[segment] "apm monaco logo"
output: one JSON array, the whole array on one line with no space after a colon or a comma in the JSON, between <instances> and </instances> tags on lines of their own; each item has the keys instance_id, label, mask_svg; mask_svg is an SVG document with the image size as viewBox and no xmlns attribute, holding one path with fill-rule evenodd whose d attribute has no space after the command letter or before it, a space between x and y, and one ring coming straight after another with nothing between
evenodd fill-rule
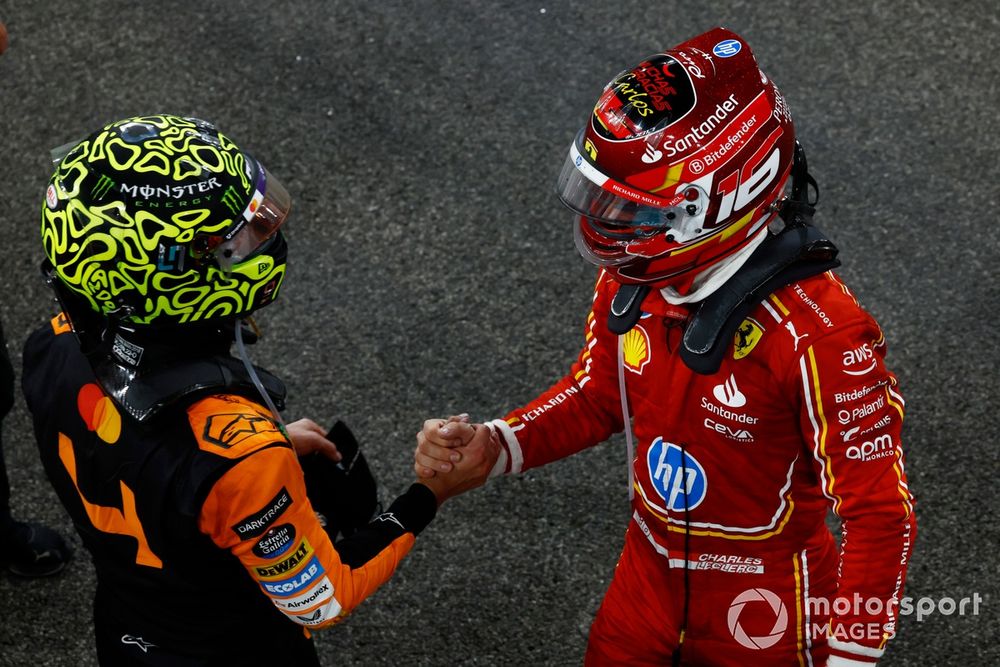
<instances>
[{"instance_id":1,"label":"apm monaco logo","mask_svg":"<svg viewBox=\"0 0 1000 667\"><path fill-rule=\"evenodd\" d=\"M778 643L788 627L788 610L779 597L771 591L763 588L753 588L740 593L732 602L727 615L729 632L738 643L748 649L761 650L769 648ZM748 606L752 606L754 610L746 615L756 621L766 618L769 619L768 608L774 619L773 626L763 634L751 636L740 623L741 615Z\"/></svg>"},{"instance_id":2,"label":"apm monaco logo","mask_svg":"<svg viewBox=\"0 0 1000 667\"><path fill-rule=\"evenodd\" d=\"M747 401L746 397L739 389L736 383L735 376L731 373L729 379L713 388L713 395L719 402L728 407L733 408L739 408L745 406Z\"/></svg>"},{"instance_id":3,"label":"apm monaco logo","mask_svg":"<svg viewBox=\"0 0 1000 667\"><path fill-rule=\"evenodd\" d=\"M895 443L890 435L887 434L876 437L871 441L865 441L858 445L853 445L847 448L846 453L848 459L864 462L882 458L888 458L895 457L897 453L897 448Z\"/></svg>"},{"instance_id":4,"label":"apm monaco logo","mask_svg":"<svg viewBox=\"0 0 1000 667\"><path fill-rule=\"evenodd\" d=\"M641 374L645 366L651 360L651 353L648 334L642 326L637 325L623 336L622 344L623 350L623 361L626 368L635 373Z\"/></svg>"}]
</instances>

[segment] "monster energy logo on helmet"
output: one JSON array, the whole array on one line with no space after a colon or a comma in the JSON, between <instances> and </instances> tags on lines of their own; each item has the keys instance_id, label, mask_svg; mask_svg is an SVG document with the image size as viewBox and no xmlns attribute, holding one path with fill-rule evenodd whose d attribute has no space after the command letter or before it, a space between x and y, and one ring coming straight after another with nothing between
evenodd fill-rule
<instances>
[{"instance_id":1,"label":"monster energy logo on helmet","mask_svg":"<svg viewBox=\"0 0 1000 667\"><path fill-rule=\"evenodd\" d=\"M91 197L95 200L101 200L110 190L115 182L107 176L102 174L99 178L97 183L91 191Z\"/></svg>"},{"instance_id":2,"label":"monster energy logo on helmet","mask_svg":"<svg viewBox=\"0 0 1000 667\"><path fill-rule=\"evenodd\" d=\"M176 324L241 316L272 301L285 274L284 243L262 246L263 238L248 239L238 257L249 259L259 245L270 261L232 261L224 266L214 259L219 239L236 237L236 227L246 223L240 212L251 210L264 180L262 166L207 121L162 114L125 119L108 125L61 153L42 211L41 236L45 254L61 284L84 298L95 311L128 323L141 325ZM282 205L268 207L270 235L274 235L288 209L287 194L277 179L269 175L266 186L283 195ZM176 248L179 261L162 262L161 248Z\"/></svg>"},{"instance_id":3,"label":"monster energy logo on helmet","mask_svg":"<svg viewBox=\"0 0 1000 667\"><path fill-rule=\"evenodd\" d=\"M240 214L244 206L239 195L231 185L223 193L221 200L223 204L227 207L234 216Z\"/></svg>"}]
</instances>

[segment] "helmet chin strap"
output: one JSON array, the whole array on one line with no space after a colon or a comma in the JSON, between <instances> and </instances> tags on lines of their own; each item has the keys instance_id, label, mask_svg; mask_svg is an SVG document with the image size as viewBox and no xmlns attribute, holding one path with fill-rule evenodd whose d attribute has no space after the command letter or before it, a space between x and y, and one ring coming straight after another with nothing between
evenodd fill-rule
<instances>
[{"instance_id":1,"label":"helmet chin strap","mask_svg":"<svg viewBox=\"0 0 1000 667\"><path fill-rule=\"evenodd\" d=\"M257 328L251 317L236 321L235 332L235 341L239 357L243 364L251 380L283 432L287 432L285 424L276 406L268 393L265 389L253 365L250 361L244 344L242 332L245 324L255 331L255 340Z\"/></svg>"}]
</instances>

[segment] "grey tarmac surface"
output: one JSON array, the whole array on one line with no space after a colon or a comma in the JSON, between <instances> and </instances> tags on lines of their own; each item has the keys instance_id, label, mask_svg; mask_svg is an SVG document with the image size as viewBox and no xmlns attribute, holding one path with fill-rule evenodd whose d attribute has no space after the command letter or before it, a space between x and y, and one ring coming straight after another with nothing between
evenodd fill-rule
<instances>
[{"instance_id":1,"label":"grey tarmac surface","mask_svg":"<svg viewBox=\"0 0 1000 667\"><path fill-rule=\"evenodd\" d=\"M38 212L49 173L48 150L119 117L160 111L210 118L283 179L296 201L288 230L292 265L279 302L259 314L266 337L253 353L258 362L281 373L290 387L290 418L345 419L360 433L387 497L409 481L414 435L425 417L467 411L477 420L501 415L562 376L580 346L595 271L575 254L568 216L551 191L567 148L607 79L640 59L721 23L744 35L789 102L823 196L816 222L841 245L844 277L883 325L908 407L905 443L920 525L906 592L913 597L983 597L978 613L905 617L882 665L1000 665L997 583L998 342L998 97L999 11L995 2L614 2L279 1L168 2L0 0L0 17L10 28L11 47L0 60L0 307L16 365L25 336L55 312L39 275ZM617 438L573 458L496 483L447 504L393 580L341 625L317 636L324 665L580 665L588 627L612 574L628 516L623 442ZM95 665L90 610L94 570L74 533L78 557L61 577L31 583L0 575L0 665ZM73 531L41 471L22 402L3 426L16 515Z\"/></svg>"}]
</instances>

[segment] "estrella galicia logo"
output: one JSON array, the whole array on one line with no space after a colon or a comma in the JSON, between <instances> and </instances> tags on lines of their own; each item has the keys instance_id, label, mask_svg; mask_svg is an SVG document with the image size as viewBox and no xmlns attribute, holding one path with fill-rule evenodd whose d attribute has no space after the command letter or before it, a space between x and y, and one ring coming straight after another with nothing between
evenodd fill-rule
<instances>
[{"instance_id":1,"label":"estrella galicia logo","mask_svg":"<svg viewBox=\"0 0 1000 667\"><path fill-rule=\"evenodd\" d=\"M716 44L713 48L713 54L721 58L727 58L736 55L741 50L742 46L741 41L734 39L727 39Z\"/></svg>"},{"instance_id":2,"label":"estrella galicia logo","mask_svg":"<svg viewBox=\"0 0 1000 667\"><path fill-rule=\"evenodd\" d=\"M273 579L287 574L295 570L298 565L314 553L307 539L303 538L301 543L287 558L272 565L264 567L257 566L254 569L258 577L264 579Z\"/></svg>"},{"instance_id":3,"label":"estrella galicia logo","mask_svg":"<svg viewBox=\"0 0 1000 667\"><path fill-rule=\"evenodd\" d=\"M697 507L705 499L707 491L707 476L701 464L692 456L673 443L664 442L659 436L650 446L647 456L647 462L651 481L656 491L664 500L668 510L679 512Z\"/></svg>"},{"instance_id":4,"label":"estrella galicia logo","mask_svg":"<svg viewBox=\"0 0 1000 667\"><path fill-rule=\"evenodd\" d=\"M285 512L289 505L293 502L286 488L282 487L276 496L259 511L249 516L232 526L232 530L243 540L258 536L265 532L272 523Z\"/></svg>"},{"instance_id":5,"label":"estrella galicia logo","mask_svg":"<svg viewBox=\"0 0 1000 667\"><path fill-rule=\"evenodd\" d=\"M264 559L273 559L278 557L285 553L291 546L296 534L295 527L291 524L281 524L281 525L270 528L252 549L253 553L257 556Z\"/></svg>"},{"instance_id":6,"label":"estrella galicia logo","mask_svg":"<svg viewBox=\"0 0 1000 667\"><path fill-rule=\"evenodd\" d=\"M325 570L320 563L317 556L314 556L302 570L295 576L282 580L271 582L261 582L262 587L269 593L277 596L286 597L291 595L309 586L312 582L325 574Z\"/></svg>"}]
</instances>

